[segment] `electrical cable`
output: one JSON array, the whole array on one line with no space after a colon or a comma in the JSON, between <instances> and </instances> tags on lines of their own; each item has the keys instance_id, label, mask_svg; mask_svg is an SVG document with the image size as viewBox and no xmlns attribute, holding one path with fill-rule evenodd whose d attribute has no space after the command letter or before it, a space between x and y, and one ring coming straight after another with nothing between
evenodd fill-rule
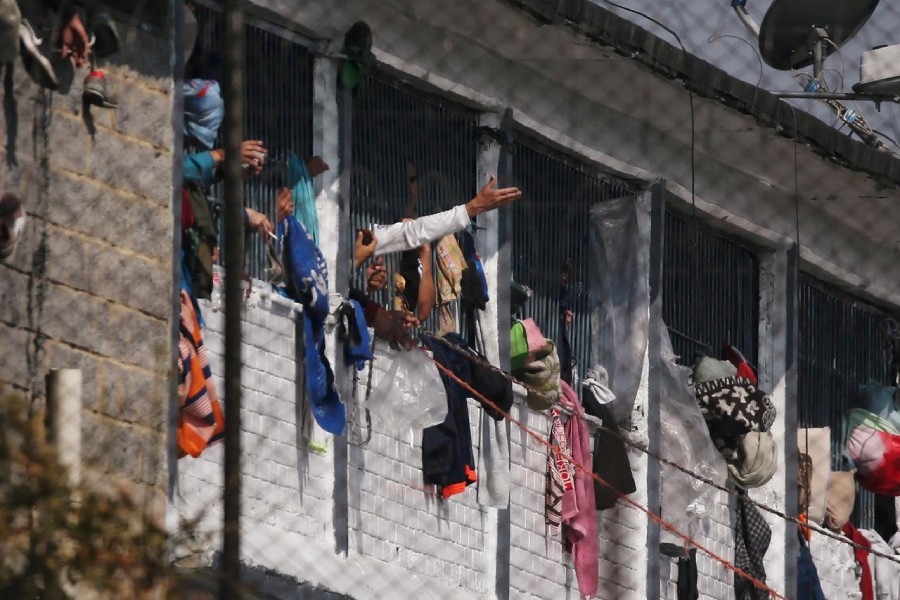
<instances>
[{"instance_id":1,"label":"electrical cable","mask_svg":"<svg viewBox=\"0 0 900 600\"><path fill-rule=\"evenodd\" d=\"M719 34L721 35L711 36L707 39L707 43L710 44L715 41L725 38L732 38L742 42L751 48L754 52L759 64L759 73L757 82L755 86L759 90L764 71L763 63L759 51L749 42L742 37L730 34Z\"/></svg>"},{"instance_id":2,"label":"electrical cable","mask_svg":"<svg viewBox=\"0 0 900 600\"><path fill-rule=\"evenodd\" d=\"M695 139L696 135L695 130L695 120L694 95L689 85L685 81L685 87L688 93L690 110L690 155L691 193L692 215L694 221L695 229L697 224L696 211L695 186ZM670 34L678 44L682 52L684 60L687 61L689 56L684 45L676 32L658 20L638 10L629 8L610 0L603 0L603 2L621 10L634 14L645 19L658 26ZM695 247L699 238L695 235Z\"/></svg>"}]
</instances>

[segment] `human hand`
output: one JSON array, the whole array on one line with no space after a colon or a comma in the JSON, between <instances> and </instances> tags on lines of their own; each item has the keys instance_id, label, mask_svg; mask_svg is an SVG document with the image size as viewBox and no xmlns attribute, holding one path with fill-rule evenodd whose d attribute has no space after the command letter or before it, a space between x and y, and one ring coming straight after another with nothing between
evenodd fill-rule
<instances>
[{"instance_id":1,"label":"human hand","mask_svg":"<svg viewBox=\"0 0 900 600\"><path fill-rule=\"evenodd\" d=\"M408 350L415 346L416 341L408 336L409 331L418 324L418 320L412 315L397 311L388 312L380 308L376 315L373 327L376 336L381 339L388 341L391 347L396 350L403 349Z\"/></svg>"},{"instance_id":2,"label":"human hand","mask_svg":"<svg viewBox=\"0 0 900 600\"><path fill-rule=\"evenodd\" d=\"M248 215L248 227L253 230L267 235L274 232L274 228L265 214L259 212L249 208L245 208Z\"/></svg>"},{"instance_id":3,"label":"human hand","mask_svg":"<svg viewBox=\"0 0 900 600\"><path fill-rule=\"evenodd\" d=\"M516 187L512 187L495 189L496 183L496 176L492 175L489 181L478 193L473 199L466 203L466 207L469 217L473 218L481 213L493 210L503 205L521 198L522 192Z\"/></svg>"},{"instance_id":4,"label":"human hand","mask_svg":"<svg viewBox=\"0 0 900 600\"><path fill-rule=\"evenodd\" d=\"M387 280L387 272L384 264L383 257L377 257L374 261L367 266L365 271L366 279L366 292L369 293L380 291L386 286Z\"/></svg>"},{"instance_id":5,"label":"human hand","mask_svg":"<svg viewBox=\"0 0 900 600\"><path fill-rule=\"evenodd\" d=\"M77 68L83 66L90 52L90 44L88 35L79 15L76 11L72 16L68 23L64 25L61 31L60 36L61 47L60 51L61 57L65 59L71 57L74 61Z\"/></svg>"},{"instance_id":6,"label":"human hand","mask_svg":"<svg viewBox=\"0 0 900 600\"><path fill-rule=\"evenodd\" d=\"M291 190L286 187L282 187L279 191L277 198L277 221L280 222L286 217L293 214L294 210L294 205Z\"/></svg>"},{"instance_id":7,"label":"human hand","mask_svg":"<svg viewBox=\"0 0 900 600\"><path fill-rule=\"evenodd\" d=\"M377 244L377 240L371 230L367 229L358 229L356 237L354 252L356 269L358 268L369 258L374 255ZM365 243L367 237L369 243Z\"/></svg>"},{"instance_id":8,"label":"human hand","mask_svg":"<svg viewBox=\"0 0 900 600\"><path fill-rule=\"evenodd\" d=\"M331 169L330 166L323 160L321 156L316 155L307 160L307 167L310 177L313 178Z\"/></svg>"},{"instance_id":9,"label":"human hand","mask_svg":"<svg viewBox=\"0 0 900 600\"><path fill-rule=\"evenodd\" d=\"M254 176L262 172L265 165L265 160L267 152L262 141L258 140L245 140L241 142L241 158L242 164L246 165L247 175Z\"/></svg>"}]
</instances>

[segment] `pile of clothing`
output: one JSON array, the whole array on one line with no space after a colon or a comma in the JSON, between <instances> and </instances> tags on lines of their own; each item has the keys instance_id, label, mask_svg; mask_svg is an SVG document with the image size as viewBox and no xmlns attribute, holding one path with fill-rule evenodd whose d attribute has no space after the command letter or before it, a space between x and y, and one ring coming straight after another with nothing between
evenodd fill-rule
<instances>
[{"instance_id":1,"label":"pile of clothing","mask_svg":"<svg viewBox=\"0 0 900 600\"><path fill-rule=\"evenodd\" d=\"M694 391L714 444L728 464L729 477L744 489L761 486L771 479L777 467L777 448L770 430L776 416L776 410L769 396L756 388L757 382L755 375L737 351L725 354L733 356L732 360L719 360L706 356L699 357L694 366L693 373Z\"/></svg>"},{"instance_id":2,"label":"pile of clothing","mask_svg":"<svg viewBox=\"0 0 900 600\"><path fill-rule=\"evenodd\" d=\"M900 496L900 413L895 402L896 388L876 385L865 385L860 387L857 405L865 408L853 408L845 418L845 455L851 460L857 471L856 476L861 485L874 493L892 496Z\"/></svg>"}]
</instances>

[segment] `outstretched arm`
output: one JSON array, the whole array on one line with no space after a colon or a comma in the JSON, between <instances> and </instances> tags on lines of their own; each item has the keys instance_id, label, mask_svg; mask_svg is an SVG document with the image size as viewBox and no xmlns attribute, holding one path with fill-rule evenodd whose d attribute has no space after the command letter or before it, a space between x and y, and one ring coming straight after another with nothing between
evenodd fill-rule
<instances>
[{"instance_id":1,"label":"outstretched arm","mask_svg":"<svg viewBox=\"0 0 900 600\"><path fill-rule=\"evenodd\" d=\"M457 206L450 210L391 225L376 225L372 228L378 243L375 256L414 249L461 230L470 225L471 218L519 199L523 193L516 187L496 189L496 179L493 175L487 185L481 189L475 197L465 204Z\"/></svg>"}]
</instances>

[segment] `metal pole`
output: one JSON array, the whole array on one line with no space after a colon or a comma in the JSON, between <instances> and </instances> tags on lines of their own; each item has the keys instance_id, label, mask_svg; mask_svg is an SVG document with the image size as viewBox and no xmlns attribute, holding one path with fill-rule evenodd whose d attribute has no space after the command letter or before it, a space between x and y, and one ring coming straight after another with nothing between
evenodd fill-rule
<instances>
[{"instance_id":1,"label":"metal pole","mask_svg":"<svg viewBox=\"0 0 900 600\"><path fill-rule=\"evenodd\" d=\"M241 454L240 442L241 420L241 324L243 265L243 204L242 200L243 178L240 151L242 132L244 74L244 0L226 0L225 5L225 56L224 89L225 110L224 127L226 157L224 163L225 207L224 221L225 301L225 319L224 396L225 406L222 580L221 600L238 600L240 572L240 476Z\"/></svg>"}]
</instances>

